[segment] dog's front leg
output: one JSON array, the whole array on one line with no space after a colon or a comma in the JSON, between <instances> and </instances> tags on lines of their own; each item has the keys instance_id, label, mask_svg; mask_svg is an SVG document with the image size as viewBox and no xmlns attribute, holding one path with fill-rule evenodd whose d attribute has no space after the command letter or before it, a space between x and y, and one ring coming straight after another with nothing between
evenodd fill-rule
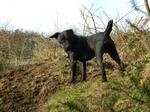
<instances>
[{"instance_id":1,"label":"dog's front leg","mask_svg":"<svg viewBox=\"0 0 150 112\"><path fill-rule=\"evenodd\" d=\"M82 74L81 81L85 81L86 79L86 61L82 61L84 62L81 62L81 72Z\"/></svg>"},{"instance_id":2,"label":"dog's front leg","mask_svg":"<svg viewBox=\"0 0 150 112\"><path fill-rule=\"evenodd\" d=\"M70 63L71 67L71 78L69 82L73 82L75 79L76 67L76 65L77 61L73 60L72 59Z\"/></svg>"},{"instance_id":3,"label":"dog's front leg","mask_svg":"<svg viewBox=\"0 0 150 112\"><path fill-rule=\"evenodd\" d=\"M76 66L77 60L74 59L75 55L74 57L74 53L69 53L70 62L71 70L71 78L69 82L71 83L75 80Z\"/></svg>"}]
</instances>

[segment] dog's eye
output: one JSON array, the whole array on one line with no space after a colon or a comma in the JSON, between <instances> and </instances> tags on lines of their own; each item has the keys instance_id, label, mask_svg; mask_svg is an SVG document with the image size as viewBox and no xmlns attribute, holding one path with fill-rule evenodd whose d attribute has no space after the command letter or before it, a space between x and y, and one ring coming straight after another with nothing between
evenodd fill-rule
<instances>
[{"instance_id":1,"label":"dog's eye","mask_svg":"<svg viewBox=\"0 0 150 112\"><path fill-rule=\"evenodd\" d=\"M65 42L65 39L62 39L61 42Z\"/></svg>"}]
</instances>

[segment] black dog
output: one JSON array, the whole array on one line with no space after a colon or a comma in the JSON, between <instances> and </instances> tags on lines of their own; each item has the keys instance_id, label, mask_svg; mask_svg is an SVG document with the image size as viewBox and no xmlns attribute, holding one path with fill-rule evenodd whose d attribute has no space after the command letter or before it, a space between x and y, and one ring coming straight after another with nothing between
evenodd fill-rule
<instances>
[{"instance_id":1,"label":"black dog","mask_svg":"<svg viewBox=\"0 0 150 112\"><path fill-rule=\"evenodd\" d=\"M102 81L107 81L107 80L103 63L103 55L104 53L108 53L119 65L122 71L123 69L123 65L116 50L116 49L115 45L113 41L110 37L109 35L112 29L113 21L114 20L110 20L105 31L106 32L102 32L89 36L86 37L80 36L75 35L73 31L70 29L62 32L58 32L51 36L50 38L56 38L60 45L65 51L68 55L70 59L71 69L71 78L70 82L73 82L75 78L77 60L81 62L82 81L86 80L86 61L96 56L97 61L98 65L102 68Z\"/></svg>"}]
</instances>

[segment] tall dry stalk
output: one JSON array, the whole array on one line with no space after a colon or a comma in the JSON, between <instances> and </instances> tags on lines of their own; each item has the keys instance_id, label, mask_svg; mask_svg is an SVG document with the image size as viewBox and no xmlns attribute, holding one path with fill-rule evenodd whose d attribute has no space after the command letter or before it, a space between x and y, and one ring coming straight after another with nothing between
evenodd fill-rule
<instances>
[{"instance_id":1,"label":"tall dry stalk","mask_svg":"<svg viewBox=\"0 0 150 112\"><path fill-rule=\"evenodd\" d=\"M148 0L144 0L145 5L149 19L150 21L150 10Z\"/></svg>"},{"instance_id":2,"label":"tall dry stalk","mask_svg":"<svg viewBox=\"0 0 150 112\"><path fill-rule=\"evenodd\" d=\"M87 7L83 6L84 10L80 10L80 13L82 17L84 22L83 27L83 34L86 35L86 32L89 32L89 34L93 34L93 30L94 28L94 33L97 33L97 28L95 18L94 19L95 14L99 9L99 8L92 12L92 9L94 4L93 3L89 10ZM91 20L92 21L93 29L91 26Z\"/></svg>"}]
</instances>

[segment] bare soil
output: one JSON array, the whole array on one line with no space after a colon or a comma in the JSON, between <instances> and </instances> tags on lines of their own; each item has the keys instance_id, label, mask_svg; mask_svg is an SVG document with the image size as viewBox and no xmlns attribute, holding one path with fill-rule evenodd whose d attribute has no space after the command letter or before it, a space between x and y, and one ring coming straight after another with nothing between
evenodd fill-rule
<instances>
[{"instance_id":1,"label":"bare soil","mask_svg":"<svg viewBox=\"0 0 150 112\"><path fill-rule=\"evenodd\" d=\"M77 84L81 80L76 81L76 83L72 84L69 83L70 75L69 60L65 58L66 59L62 58L63 59L55 60L56 61L48 60L42 61L38 63L31 65L25 65L19 66L11 70L3 71L5 72L0 73L0 111L3 112L37 112L41 111L40 108L43 103L47 100L47 98L56 92L63 89L70 88L71 88ZM63 73L59 72L62 70L59 70L57 65L61 65L66 66L65 71L63 68ZM93 76L91 75L86 75L88 76L87 80L88 79Z\"/></svg>"},{"instance_id":2,"label":"bare soil","mask_svg":"<svg viewBox=\"0 0 150 112\"><path fill-rule=\"evenodd\" d=\"M57 74L56 70L55 72L55 66L57 63L50 61L52 60L47 60L31 65L25 65L16 67L15 69L6 71L0 74L0 108L1 112L27 112L31 111L34 112L39 111L39 106L40 108L41 104L45 102L48 96L55 93L57 91L66 87L66 85L70 85L72 84L68 84L69 76L70 75L65 75L63 76L59 75L60 73Z\"/></svg>"}]
</instances>

